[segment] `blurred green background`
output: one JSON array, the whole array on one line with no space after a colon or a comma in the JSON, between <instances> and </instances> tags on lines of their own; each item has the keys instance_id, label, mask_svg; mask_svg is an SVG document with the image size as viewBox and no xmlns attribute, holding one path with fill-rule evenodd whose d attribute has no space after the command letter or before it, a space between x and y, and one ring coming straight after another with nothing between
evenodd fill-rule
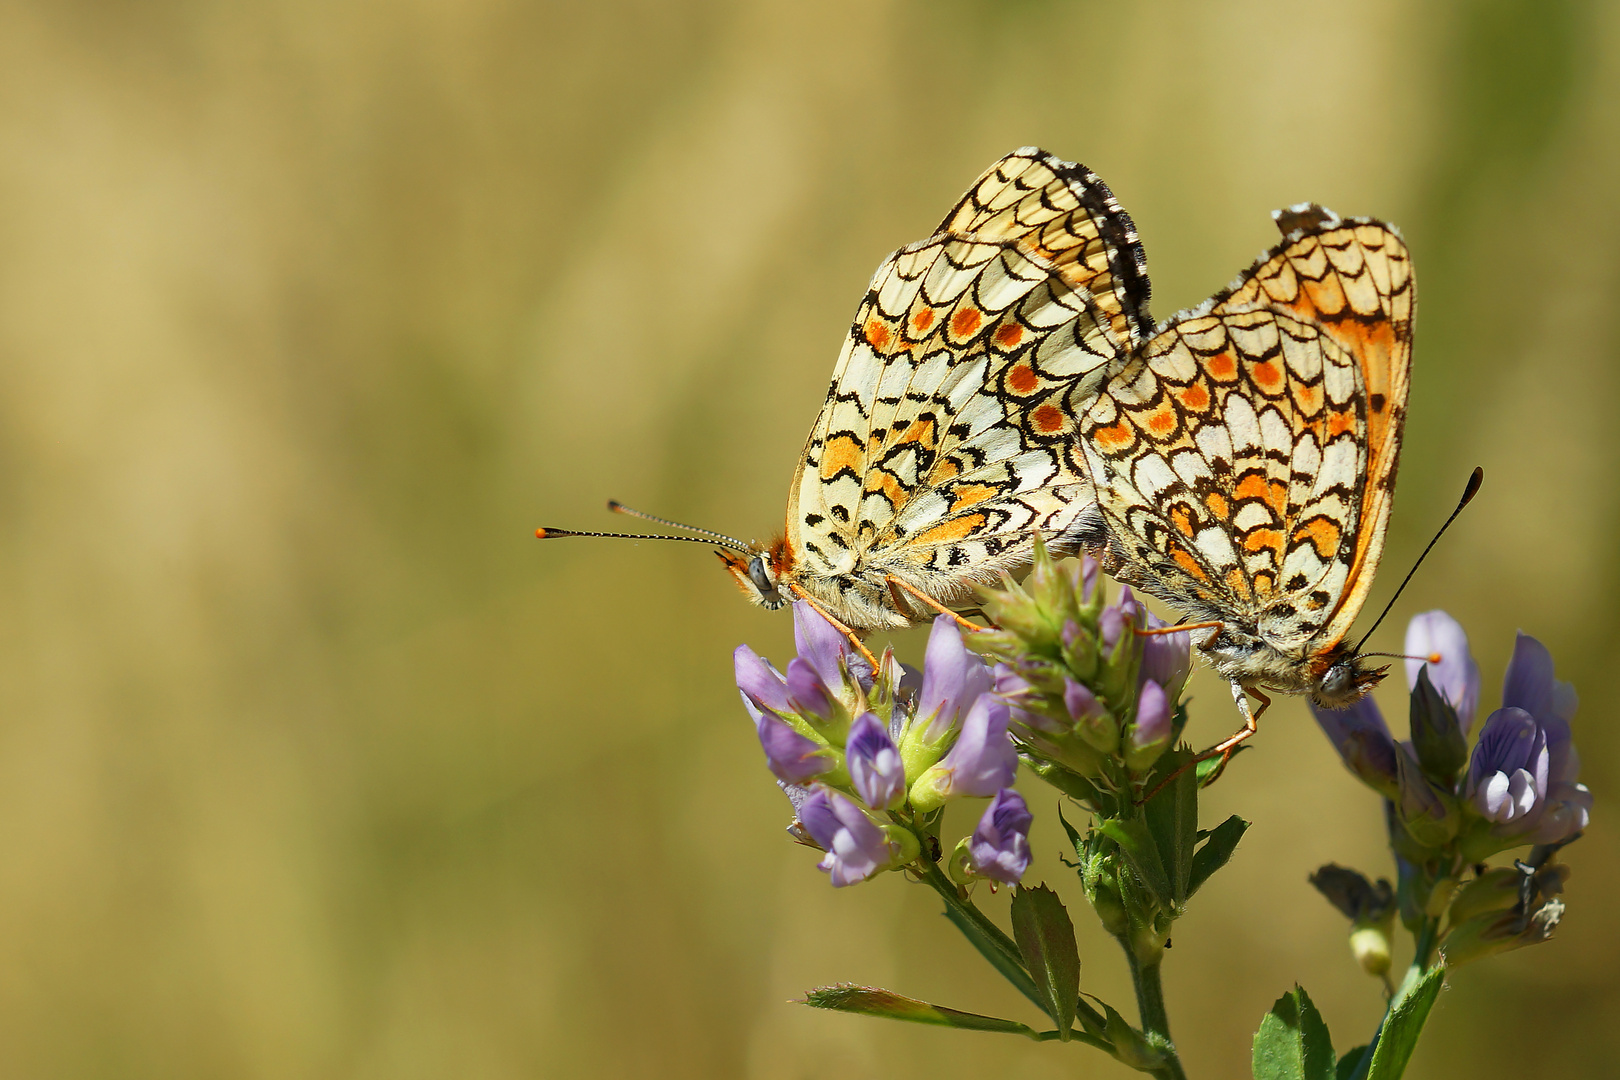
<instances>
[{"instance_id":1,"label":"blurred green background","mask_svg":"<svg viewBox=\"0 0 1620 1080\"><path fill-rule=\"evenodd\" d=\"M1492 709L1515 627L1538 634L1585 697L1575 730L1598 806L1556 942L1456 973L1412 1069L1415 1077L1608 1075L1620 1048L1620 872L1614 716L1620 444L1620 5L1557 0L1403 3L684 2L24 1L0 9L0 1076L31 1077L1047 1077L1127 1075L1091 1051L816 1013L787 1002L811 985L855 979L971 1009L1027 1013L946 927L930 894L895 877L836 893L782 832L787 817L729 681L737 642L785 657L790 620L742 605L710 554L686 545L532 541L537 524L611 529L605 497L748 537L779 527L789 478L857 298L884 254L925 234L982 168L1017 145L1036 143L1099 170L1141 226L1162 317L1223 285L1275 237L1267 212L1304 198L1398 222L1413 247L1420 294L1414 393L1379 607L1479 463L1485 491L1414 583L1374 647L1397 648L1406 616L1442 604L1470 626ZM1198 897L1165 967L1173 1025L1192 1076L1246 1076L1250 1032L1272 1000L1298 980L1316 996L1342 1048L1366 1040L1382 1004L1345 949L1343 919L1306 888L1306 872L1329 859L1388 874L1375 801L1344 772L1298 701L1283 701L1209 802L1257 822L1231 867ZM1123 960L1079 909L1087 989L1128 1003ZM1236 726L1225 691L1201 675L1191 735L1202 744ZM1038 797L1037 867L1078 903L1049 807Z\"/></svg>"}]
</instances>

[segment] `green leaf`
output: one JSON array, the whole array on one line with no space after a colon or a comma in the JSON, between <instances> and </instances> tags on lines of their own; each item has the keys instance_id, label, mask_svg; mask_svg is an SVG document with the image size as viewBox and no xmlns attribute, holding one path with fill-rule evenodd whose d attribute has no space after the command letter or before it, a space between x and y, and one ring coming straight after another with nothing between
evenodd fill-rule
<instances>
[{"instance_id":1,"label":"green leaf","mask_svg":"<svg viewBox=\"0 0 1620 1080\"><path fill-rule=\"evenodd\" d=\"M1190 893L1189 884L1193 865L1197 828L1197 781L1192 769L1185 769L1145 804L1145 818L1167 878L1171 901L1178 910ZM1181 769L1191 761L1192 752L1184 748L1178 748L1161 756L1153 776L1167 775Z\"/></svg>"},{"instance_id":2,"label":"green leaf","mask_svg":"<svg viewBox=\"0 0 1620 1080\"><path fill-rule=\"evenodd\" d=\"M1217 871L1227 863L1250 824L1251 823L1234 814L1205 835L1204 843L1195 853L1187 892L1190 897Z\"/></svg>"},{"instance_id":3,"label":"green leaf","mask_svg":"<svg viewBox=\"0 0 1620 1080\"><path fill-rule=\"evenodd\" d=\"M1058 810L1058 815L1063 828L1074 848L1077 858L1083 862L1087 856L1084 847L1084 837L1063 816L1061 804Z\"/></svg>"},{"instance_id":4,"label":"green leaf","mask_svg":"<svg viewBox=\"0 0 1620 1080\"><path fill-rule=\"evenodd\" d=\"M1071 920L1056 893L1043 885L1035 888L1020 888L1012 899L1011 910L1014 937L1029 973L1047 1001L1046 1012L1054 1019L1061 1038L1067 1040L1074 1019L1080 979L1080 961Z\"/></svg>"},{"instance_id":5,"label":"green leaf","mask_svg":"<svg viewBox=\"0 0 1620 1080\"><path fill-rule=\"evenodd\" d=\"M1369 1051L1369 1045L1364 1044L1346 1052L1339 1060L1336 1067L1336 1080L1350 1080L1355 1076L1362 1057Z\"/></svg>"},{"instance_id":6,"label":"green leaf","mask_svg":"<svg viewBox=\"0 0 1620 1080\"><path fill-rule=\"evenodd\" d=\"M1367 1080L1399 1080L1414 1050L1426 1020L1443 984L1446 968L1441 964L1428 971L1406 995L1396 1001L1385 1021L1374 1048Z\"/></svg>"},{"instance_id":7,"label":"green leaf","mask_svg":"<svg viewBox=\"0 0 1620 1080\"><path fill-rule=\"evenodd\" d=\"M1100 809L1112 806L1115 799L1096 787L1091 780L1057 763L1029 758L1023 761L1024 765L1058 790L1076 801Z\"/></svg>"},{"instance_id":8,"label":"green leaf","mask_svg":"<svg viewBox=\"0 0 1620 1080\"><path fill-rule=\"evenodd\" d=\"M1141 1071L1151 1071L1164 1063L1165 1053L1154 1046L1144 1034L1133 1027L1112 1007L1106 1003L1099 1001L1106 1013L1105 1029L1108 1040L1112 1043L1116 1057L1123 1063Z\"/></svg>"},{"instance_id":9,"label":"green leaf","mask_svg":"<svg viewBox=\"0 0 1620 1080\"><path fill-rule=\"evenodd\" d=\"M1005 935L994 934L960 906L947 904L944 914L992 966L1017 989L1045 1013L1048 1007L1047 1000L1022 965L1021 959L1008 946L1012 944L999 939Z\"/></svg>"},{"instance_id":10,"label":"green leaf","mask_svg":"<svg viewBox=\"0 0 1620 1080\"><path fill-rule=\"evenodd\" d=\"M954 1028L1022 1035L1031 1038L1039 1038L1034 1030L1023 1023L938 1006L879 988L845 985L812 989L806 995L803 1003L811 1007Z\"/></svg>"},{"instance_id":11,"label":"green leaf","mask_svg":"<svg viewBox=\"0 0 1620 1080\"><path fill-rule=\"evenodd\" d=\"M1319 1013L1302 987L1296 986L1294 990L1280 998L1262 1021L1254 1039L1252 1060L1254 1080L1336 1080L1335 1059L1328 1030Z\"/></svg>"},{"instance_id":12,"label":"green leaf","mask_svg":"<svg viewBox=\"0 0 1620 1080\"><path fill-rule=\"evenodd\" d=\"M1172 901L1172 888L1152 835L1145 821L1139 818L1133 819L1110 818L1099 822L1097 830L1115 841L1139 879L1161 907L1170 908Z\"/></svg>"},{"instance_id":13,"label":"green leaf","mask_svg":"<svg viewBox=\"0 0 1620 1080\"><path fill-rule=\"evenodd\" d=\"M1199 762L1195 768L1199 788L1203 788L1208 786L1218 779L1231 759L1242 753L1247 752L1251 747L1246 743L1242 743L1233 748L1230 757L1224 758L1218 755Z\"/></svg>"}]
</instances>

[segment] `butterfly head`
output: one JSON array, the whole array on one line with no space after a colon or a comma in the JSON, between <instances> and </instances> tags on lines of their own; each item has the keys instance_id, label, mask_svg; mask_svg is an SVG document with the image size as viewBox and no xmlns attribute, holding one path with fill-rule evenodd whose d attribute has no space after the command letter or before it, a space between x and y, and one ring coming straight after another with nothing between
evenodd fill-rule
<instances>
[{"instance_id":1,"label":"butterfly head","mask_svg":"<svg viewBox=\"0 0 1620 1080\"><path fill-rule=\"evenodd\" d=\"M776 610L785 606L791 600L783 578L790 570L793 562L791 552L785 540L779 539L771 544L744 552L717 549L716 553L747 599L770 610Z\"/></svg>"},{"instance_id":2,"label":"butterfly head","mask_svg":"<svg viewBox=\"0 0 1620 1080\"><path fill-rule=\"evenodd\" d=\"M1314 665L1308 693L1314 703L1326 709L1343 709L1353 704L1383 680L1388 670L1388 666L1370 667L1366 658L1357 653L1353 646L1342 643L1321 657Z\"/></svg>"}]
</instances>

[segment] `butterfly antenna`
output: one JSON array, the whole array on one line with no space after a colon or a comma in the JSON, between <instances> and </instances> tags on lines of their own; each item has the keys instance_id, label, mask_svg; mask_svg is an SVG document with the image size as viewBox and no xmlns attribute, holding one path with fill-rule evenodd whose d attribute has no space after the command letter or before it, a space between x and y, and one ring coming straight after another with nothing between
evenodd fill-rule
<instances>
[{"instance_id":1,"label":"butterfly antenna","mask_svg":"<svg viewBox=\"0 0 1620 1080\"><path fill-rule=\"evenodd\" d=\"M538 539L546 539L568 537L583 537L662 540L688 542L712 545L717 541L705 537L647 534L630 534L613 532L577 531L545 527L540 527L535 534ZM722 545L744 554L752 554L752 549L729 538L719 538Z\"/></svg>"},{"instance_id":2,"label":"butterfly antenna","mask_svg":"<svg viewBox=\"0 0 1620 1080\"><path fill-rule=\"evenodd\" d=\"M696 527L636 510L625 505L616 500L609 500L606 507L612 512L619 513L667 526L682 529L712 538L740 551L752 550L747 545L732 537L714 531Z\"/></svg>"},{"instance_id":3,"label":"butterfly antenna","mask_svg":"<svg viewBox=\"0 0 1620 1080\"><path fill-rule=\"evenodd\" d=\"M1355 651L1356 655L1362 655L1361 648L1389 613L1395 603L1426 557L1453 522L1479 491L1483 480L1483 469L1477 466L1473 471L1457 506L1422 552L1372 627L1357 645Z\"/></svg>"}]
</instances>

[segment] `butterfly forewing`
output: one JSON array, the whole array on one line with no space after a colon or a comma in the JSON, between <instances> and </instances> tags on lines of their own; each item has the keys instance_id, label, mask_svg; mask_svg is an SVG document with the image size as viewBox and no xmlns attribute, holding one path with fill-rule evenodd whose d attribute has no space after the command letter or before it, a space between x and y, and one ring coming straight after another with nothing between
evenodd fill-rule
<instances>
[{"instance_id":1,"label":"butterfly forewing","mask_svg":"<svg viewBox=\"0 0 1620 1080\"><path fill-rule=\"evenodd\" d=\"M1363 602L1381 551L1394 482L1410 361L1412 288L1407 249L1389 227L1367 220L1341 222L1324 214L1295 232L1221 296L1170 322L1110 378L1085 413L1082 435L1123 576L1200 617L1237 625L1283 654L1309 659L1339 643Z\"/></svg>"},{"instance_id":2,"label":"butterfly forewing","mask_svg":"<svg viewBox=\"0 0 1620 1080\"><path fill-rule=\"evenodd\" d=\"M1093 173L1027 149L992 166L948 216L940 234L897 251L877 271L842 349L825 405L810 435L790 497L787 538L803 585L834 605L864 597L862 610L841 609L855 623L905 621L899 613L866 610L886 606L883 577L893 573L947 603L968 595L970 584L1027 561L1035 533L1060 539L1094 503L1078 444L1076 420L1106 371L1136 340L1136 321L1146 317L1146 278L1134 228Z\"/></svg>"}]
</instances>

